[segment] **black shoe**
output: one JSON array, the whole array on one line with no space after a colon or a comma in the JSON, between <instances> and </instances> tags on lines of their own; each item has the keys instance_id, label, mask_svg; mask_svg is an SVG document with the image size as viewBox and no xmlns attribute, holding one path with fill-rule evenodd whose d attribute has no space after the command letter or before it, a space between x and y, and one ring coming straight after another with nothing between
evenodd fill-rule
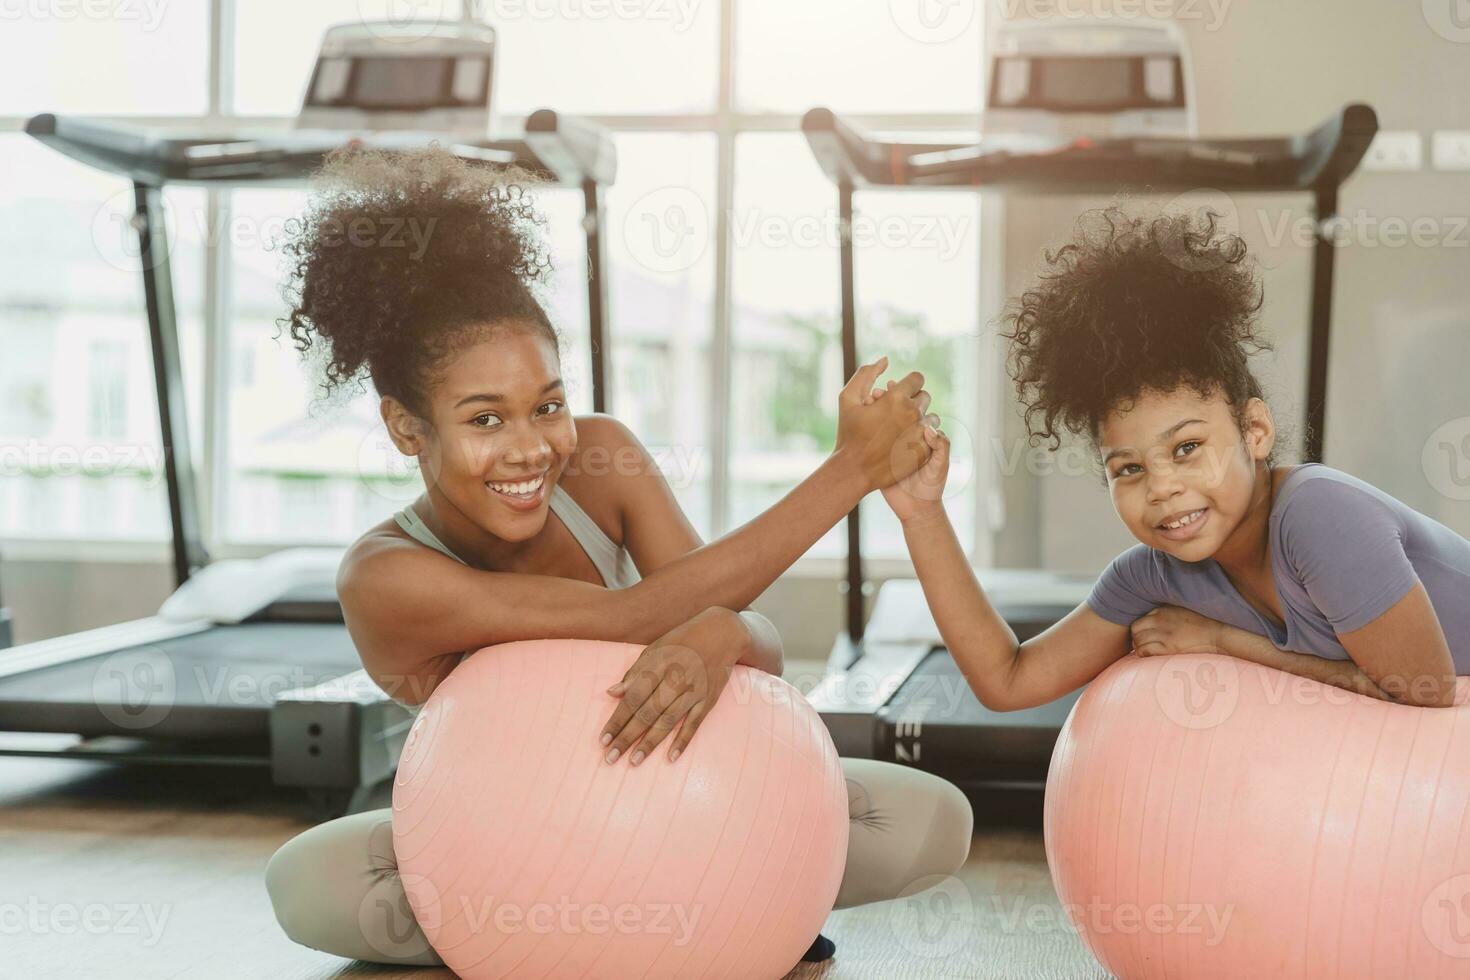
<instances>
[{"instance_id":1,"label":"black shoe","mask_svg":"<svg viewBox=\"0 0 1470 980\"><path fill-rule=\"evenodd\" d=\"M831 958L835 952L835 944L828 938L819 934L809 949L801 958L803 962L820 962Z\"/></svg>"}]
</instances>

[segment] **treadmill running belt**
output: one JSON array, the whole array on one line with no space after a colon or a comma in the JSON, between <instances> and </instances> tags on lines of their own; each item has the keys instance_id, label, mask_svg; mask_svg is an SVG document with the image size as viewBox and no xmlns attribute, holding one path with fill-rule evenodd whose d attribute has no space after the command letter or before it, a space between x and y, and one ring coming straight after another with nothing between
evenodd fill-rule
<instances>
[{"instance_id":1,"label":"treadmill running belt","mask_svg":"<svg viewBox=\"0 0 1470 980\"><path fill-rule=\"evenodd\" d=\"M1044 782L1058 734L1081 690L1074 691L1054 701L1027 710L994 712L980 704L948 650L938 646L926 657L878 713L877 758L909 765L946 778L961 786L995 782Z\"/></svg>"},{"instance_id":2,"label":"treadmill running belt","mask_svg":"<svg viewBox=\"0 0 1470 980\"><path fill-rule=\"evenodd\" d=\"M362 668L361 662L344 626L319 623L246 623L217 626L199 633L116 650L0 679L0 708L8 731L77 733L87 737L110 734L152 738L267 737L270 705L281 692L318 684Z\"/></svg>"}]
</instances>

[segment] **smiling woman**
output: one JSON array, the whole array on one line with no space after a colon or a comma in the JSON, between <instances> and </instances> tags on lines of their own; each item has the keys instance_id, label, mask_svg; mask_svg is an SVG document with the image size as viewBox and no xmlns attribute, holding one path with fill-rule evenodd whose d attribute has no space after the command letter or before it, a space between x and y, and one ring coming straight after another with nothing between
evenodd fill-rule
<instances>
[{"instance_id":1,"label":"smiling woman","mask_svg":"<svg viewBox=\"0 0 1470 980\"><path fill-rule=\"evenodd\" d=\"M586 745L609 765L668 765L694 738L738 665L778 675L783 667L782 641L768 621L745 607L865 495L911 475L928 459L929 396L916 372L900 380L879 403L861 399L883 374L886 358L860 368L839 397L836 446L824 464L772 508L716 543L703 545L648 452L630 430L605 414L574 418L567 408L556 333L535 292L549 268L533 230L542 222L526 194L527 174L472 168L438 148L407 154L337 154L329 159L306 217L288 242L293 306L285 324L300 348L322 361L329 390L367 377L380 396L380 414L396 450L418 462L424 495L355 541L339 569L338 591L349 630L369 675L391 696L417 710L468 656L495 657L499 643L562 638L632 642L645 648L605 695L608 717L600 736ZM330 821L287 843L269 863L267 882L282 928L301 943L348 956L391 962L439 963L409 910L391 849L392 812L385 808ZM958 788L925 772L869 760L841 760L851 826L837 907L895 898L924 877L954 873L967 856L972 825L970 806ZM429 230L421 250L408 249L379 231L412 225ZM806 957L827 959L834 946L818 935ZM667 757L651 757L667 739Z\"/></svg>"}]
</instances>

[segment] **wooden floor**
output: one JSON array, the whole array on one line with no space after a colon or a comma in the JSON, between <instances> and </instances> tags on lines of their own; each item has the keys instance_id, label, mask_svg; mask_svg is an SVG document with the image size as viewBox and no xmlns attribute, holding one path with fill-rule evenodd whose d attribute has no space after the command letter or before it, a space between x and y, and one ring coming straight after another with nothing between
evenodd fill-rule
<instances>
[{"instance_id":1,"label":"wooden floor","mask_svg":"<svg viewBox=\"0 0 1470 980\"><path fill-rule=\"evenodd\" d=\"M276 847L312 823L299 798L271 787L266 778L221 770L114 768L68 760L0 758L0 974L31 980L62 978L323 980L338 977L436 979L453 975L444 969L408 969L345 960L296 945L279 932L263 884L263 868ZM835 959L796 968L787 980L906 979L940 977L1078 980L1108 976L1080 944L1062 916L1049 880L1039 829L981 829L960 879L921 896L834 912L823 931L839 946Z\"/></svg>"}]
</instances>

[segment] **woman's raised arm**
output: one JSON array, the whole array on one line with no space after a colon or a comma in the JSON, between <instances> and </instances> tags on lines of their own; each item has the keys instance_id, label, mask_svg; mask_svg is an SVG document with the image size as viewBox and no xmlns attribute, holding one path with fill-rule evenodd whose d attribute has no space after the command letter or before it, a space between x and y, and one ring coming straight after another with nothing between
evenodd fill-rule
<instances>
[{"instance_id":1,"label":"woman's raised arm","mask_svg":"<svg viewBox=\"0 0 1470 980\"><path fill-rule=\"evenodd\" d=\"M454 664L460 652L518 639L579 638L649 643L711 605L743 610L869 492L904 477L923 463L930 451L921 431L929 399L920 374L911 373L885 398L864 406L858 392L867 393L883 370L886 359L860 368L840 395L837 446L822 466L768 510L726 536L657 569L630 588L616 590L560 577L482 571L460 565L415 543L373 538L352 549L339 572L338 589L351 633L370 675L393 696L413 704L424 699Z\"/></svg>"}]
</instances>

